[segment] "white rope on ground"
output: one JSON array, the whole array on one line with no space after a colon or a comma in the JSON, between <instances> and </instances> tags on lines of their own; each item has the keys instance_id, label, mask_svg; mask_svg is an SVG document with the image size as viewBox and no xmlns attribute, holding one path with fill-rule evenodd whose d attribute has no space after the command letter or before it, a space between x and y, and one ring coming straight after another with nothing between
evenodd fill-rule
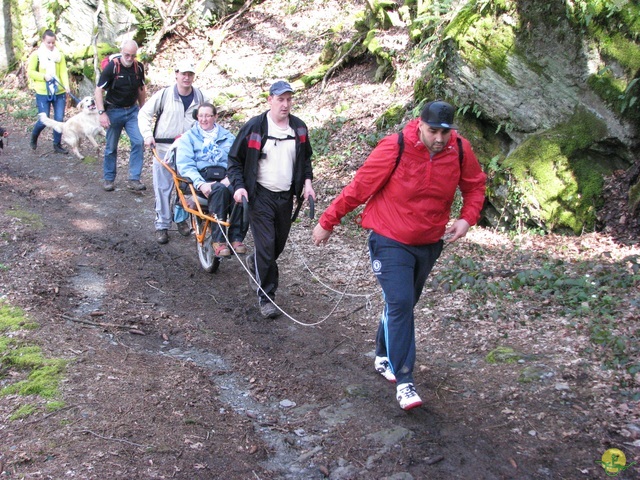
<instances>
[{"instance_id":1,"label":"white rope on ground","mask_svg":"<svg viewBox=\"0 0 640 480\"><path fill-rule=\"evenodd\" d=\"M346 293L346 289L342 292L334 289L322 281L310 268L307 264L302 254L299 250L294 240L290 239L289 241L292 243L294 250L298 255L303 264L306 269L316 281L328 290L345 296L352 297L362 297L366 298L368 303L370 303L370 300L374 293L362 294L358 294ZM358 263L356 264L356 268L354 268L354 273L359 265L361 257L358 257ZM368 248L365 246L365 252ZM375 294L379 294L376 291Z\"/></svg>"},{"instance_id":2,"label":"white rope on ground","mask_svg":"<svg viewBox=\"0 0 640 480\"><path fill-rule=\"evenodd\" d=\"M230 247L234 255L245 271L249 276L253 282L269 301L285 316L298 325L309 327L319 325L325 322L335 311L345 296L364 297L366 298L367 309L371 308L371 294L365 295L346 294L346 291L350 283L347 283L343 292L340 292L327 286L318 279L303 260L303 262L308 271L324 286L330 290L341 295L336 304L329 313L319 321L312 323L301 322L290 315L279 306L274 300L269 297L259 284L248 268L233 247L222 225L218 223L218 227L221 231L227 243ZM354 268L352 271L352 277L358 269ZM296 246L294 241L291 239L289 240L294 244L294 250ZM360 261L360 257L358 258L358 265Z\"/></svg>"}]
</instances>

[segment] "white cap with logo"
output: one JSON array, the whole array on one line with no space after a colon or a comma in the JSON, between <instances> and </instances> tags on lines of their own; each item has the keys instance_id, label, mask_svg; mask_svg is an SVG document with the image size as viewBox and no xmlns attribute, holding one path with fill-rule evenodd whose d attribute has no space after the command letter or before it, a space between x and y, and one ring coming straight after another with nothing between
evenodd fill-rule
<instances>
[{"instance_id":1,"label":"white cap with logo","mask_svg":"<svg viewBox=\"0 0 640 480\"><path fill-rule=\"evenodd\" d=\"M175 70L176 72L183 73L188 72L195 73L196 71L194 66L190 61L186 60L177 63Z\"/></svg>"}]
</instances>

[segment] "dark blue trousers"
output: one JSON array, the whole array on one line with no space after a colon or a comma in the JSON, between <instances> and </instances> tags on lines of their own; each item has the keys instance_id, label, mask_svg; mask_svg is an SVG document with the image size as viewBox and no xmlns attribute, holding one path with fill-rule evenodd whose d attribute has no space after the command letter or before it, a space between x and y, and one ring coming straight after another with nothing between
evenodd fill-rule
<instances>
[{"instance_id":1,"label":"dark blue trousers","mask_svg":"<svg viewBox=\"0 0 640 480\"><path fill-rule=\"evenodd\" d=\"M398 384L413 382L413 372L416 354L415 337L414 308L420 297L427 278L443 249L443 242L420 246L409 246L373 232L369 238L369 248L373 272L382 288L385 302L376 338L376 356L388 357Z\"/></svg>"}]
</instances>

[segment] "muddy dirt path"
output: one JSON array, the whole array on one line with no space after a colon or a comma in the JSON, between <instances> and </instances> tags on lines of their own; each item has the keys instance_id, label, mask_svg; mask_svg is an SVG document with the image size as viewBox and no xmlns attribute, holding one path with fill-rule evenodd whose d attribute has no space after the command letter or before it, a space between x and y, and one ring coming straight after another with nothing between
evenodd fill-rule
<instances>
[{"instance_id":1,"label":"muddy dirt path","mask_svg":"<svg viewBox=\"0 0 640 480\"><path fill-rule=\"evenodd\" d=\"M208 274L199 267L194 240L170 231L170 243L161 247L153 239L153 199L148 158L143 178L149 189L141 195L125 190L125 165L120 164L115 193L101 189L101 163L53 154L44 138L35 155L18 129L0 160L1 238L2 296L25 309L41 326L29 335L49 356L69 359L67 376L61 387L65 409L12 422L5 421L20 398L9 398L2 410L3 424L0 428L0 459L9 478L334 479L483 479L604 478L604 472L593 463L604 449L593 437L537 436L524 425L515 425L503 411L510 402L528 401L503 386L499 368L489 375L481 369L482 355L452 344L450 357L430 356L426 344L420 345L417 385L426 406L405 414L394 401L394 388L373 371L373 342L380 304L377 286L369 274L364 249L364 238L338 238L324 250L310 246L311 220L305 219L294 227L291 242L281 260L282 283L277 301L298 322L315 323L334 312L317 326L304 326L286 317L266 321L260 317L242 264L234 259L223 262L217 274ZM535 399L543 411L561 410L563 430L588 424L586 412L556 398ZM369 297L348 297L326 290L304 269L305 264L340 291L346 286Z\"/></svg>"}]
</instances>

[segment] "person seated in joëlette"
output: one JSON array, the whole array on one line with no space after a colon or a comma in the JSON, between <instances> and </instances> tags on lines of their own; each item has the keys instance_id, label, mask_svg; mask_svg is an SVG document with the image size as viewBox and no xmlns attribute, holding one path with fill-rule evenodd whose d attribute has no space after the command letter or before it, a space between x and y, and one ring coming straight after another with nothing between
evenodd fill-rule
<instances>
[{"instance_id":1,"label":"person seated in jo\u00eblette","mask_svg":"<svg viewBox=\"0 0 640 480\"><path fill-rule=\"evenodd\" d=\"M228 216L233 195L227 173L228 153L235 139L232 133L216 123L218 116L216 107L210 103L203 103L193 114L198 121L177 140L176 155L176 167L179 175L188 178L192 183L198 194L207 199L207 207L210 215L215 215L219 220L226 221ZM243 241L246 234L242 226L242 208L239 204L233 211L228 232L228 237L235 252L242 255L247 251ZM212 231L212 245L216 257L227 257L231 255L231 250L225 240L224 232L215 224Z\"/></svg>"}]
</instances>

